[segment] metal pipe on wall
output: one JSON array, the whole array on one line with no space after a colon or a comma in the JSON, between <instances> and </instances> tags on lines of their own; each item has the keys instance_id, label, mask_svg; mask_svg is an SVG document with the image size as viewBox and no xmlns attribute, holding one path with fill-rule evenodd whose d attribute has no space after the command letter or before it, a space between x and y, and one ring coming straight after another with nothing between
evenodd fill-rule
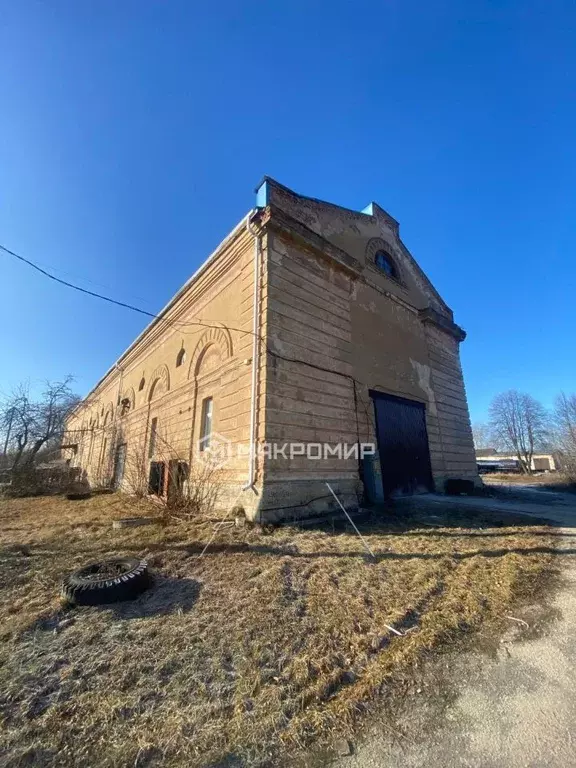
<instances>
[{"instance_id":1,"label":"metal pipe on wall","mask_svg":"<svg viewBox=\"0 0 576 768\"><path fill-rule=\"evenodd\" d=\"M248 479L243 490L254 489L255 481L256 457L257 401L257 390L259 369L260 319L259 294L260 288L260 272L261 238L260 234L251 228L251 214L247 219L247 229L254 237L254 281L253 304L253 340L252 363L251 398L250 431L249 462Z\"/></svg>"}]
</instances>

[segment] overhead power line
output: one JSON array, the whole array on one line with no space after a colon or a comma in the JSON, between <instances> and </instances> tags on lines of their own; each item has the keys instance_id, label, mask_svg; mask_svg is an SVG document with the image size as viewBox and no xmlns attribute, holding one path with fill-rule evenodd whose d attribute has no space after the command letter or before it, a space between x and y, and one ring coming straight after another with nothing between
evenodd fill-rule
<instances>
[{"instance_id":1,"label":"overhead power line","mask_svg":"<svg viewBox=\"0 0 576 768\"><path fill-rule=\"evenodd\" d=\"M18 254L4 246L0 244L0 249L24 263L28 265L50 279L65 286L94 297L153 318L159 318L152 313L142 309L89 290L57 277L38 265L38 264Z\"/></svg>"},{"instance_id":2,"label":"overhead power line","mask_svg":"<svg viewBox=\"0 0 576 768\"><path fill-rule=\"evenodd\" d=\"M0 244L0 249L20 261L26 264L48 278L67 287L107 302L138 313L156 320L163 320L172 327L181 326L197 326L220 329L224 326L228 330L232 330L244 334L255 336L264 347L265 351L274 357L289 362L301 364L310 368L340 376L347 379L353 383L357 428L359 429L357 417L357 401L356 384L362 384L354 376L303 360L286 356L272 350L262 336L250 330L237 328L224 324L207 323L200 321L171 321L161 316L127 303L112 298L107 296L81 287L75 284L57 277L34 262L22 256Z\"/></svg>"},{"instance_id":3,"label":"overhead power line","mask_svg":"<svg viewBox=\"0 0 576 768\"><path fill-rule=\"evenodd\" d=\"M68 281L61 279L32 261L24 257L0 244L0 250L4 251L18 260L28 265L46 277L58 283L75 290L107 302L138 313L156 320L164 320L170 325L176 326L177 325L183 326L192 325L213 328L221 328L221 325L199 321L170 321L163 317L141 308L112 298L108 296L89 290ZM258 335L249 330L236 328L229 326L225 326L231 330L250 335Z\"/></svg>"}]
</instances>

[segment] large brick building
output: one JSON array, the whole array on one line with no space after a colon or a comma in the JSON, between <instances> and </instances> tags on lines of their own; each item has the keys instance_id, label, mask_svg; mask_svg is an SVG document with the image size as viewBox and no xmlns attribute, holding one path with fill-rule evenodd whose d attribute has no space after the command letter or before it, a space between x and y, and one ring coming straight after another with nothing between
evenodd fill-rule
<instances>
[{"instance_id":1,"label":"large brick building","mask_svg":"<svg viewBox=\"0 0 576 768\"><path fill-rule=\"evenodd\" d=\"M72 445L73 463L82 468L90 482L165 495L175 486L194 487L203 481L197 472L218 443L227 447L210 482L217 485L218 507L241 504L249 517L262 520L318 512L331 505L325 482L329 481L351 508L360 504L366 491L391 495L443 487L446 478L464 478L479 482L458 348L465 336L449 309L401 241L397 222L374 202L361 213L296 194L268 177L257 190L256 208L245 217L104 376L76 410L68 423L67 445ZM372 442L377 443L379 463L361 458L349 447Z\"/></svg>"}]
</instances>

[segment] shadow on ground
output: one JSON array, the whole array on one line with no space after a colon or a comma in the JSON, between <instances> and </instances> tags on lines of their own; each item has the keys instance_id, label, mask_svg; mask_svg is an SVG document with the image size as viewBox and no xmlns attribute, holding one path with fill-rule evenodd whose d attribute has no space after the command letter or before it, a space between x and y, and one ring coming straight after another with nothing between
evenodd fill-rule
<instances>
[{"instance_id":1,"label":"shadow on ground","mask_svg":"<svg viewBox=\"0 0 576 768\"><path fill-rule=\"evenodd\" d=\"M57 633L81 617L83 613L96 611L110 613L116 619L124 620L143 619L161 616L187 613L193 608L199 597L202 585L197 581L189 578L172 578L158 575L154 577L151 587L135 599L97 606L65 606L47 615L40 617L29 626L26 632L50 632Z\"/></svg>"},{"instance_id":2,"label":"shadow on ground","mask_svg":"<svg viewBox=\"0 0 576 768\"><path fill-rule=\"evenodd\" d=\"M201 591L201 584L193 578L177 578L155 575L151 587L143 593L135 600L121 602L101 607L112 611L115 618L128 620L132 619L156 617L162 615L180 614L189 612L194 606L197 601Z\"/></svg>"}]
</instances>

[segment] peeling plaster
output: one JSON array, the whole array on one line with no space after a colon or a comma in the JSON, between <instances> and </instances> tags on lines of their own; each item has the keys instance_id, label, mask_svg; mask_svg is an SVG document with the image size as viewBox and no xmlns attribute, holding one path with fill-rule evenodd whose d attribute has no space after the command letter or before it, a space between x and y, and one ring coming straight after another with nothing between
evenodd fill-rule
<instances>
[{"instance_id":1,"label":"peeling plaster","mask_svg":"<svg viewBox=\"0 0 576 768\"><path fill-rule=\"evenodd\" d=\"M432 388L430 379L431 375L431 370L429 366L418 362L410 358L410 362L418 377L418 384L423 391L427 394L429 402L429 410L430 414L436 416L437 412L434 392Z\"/></svg>"}]
</instances>

